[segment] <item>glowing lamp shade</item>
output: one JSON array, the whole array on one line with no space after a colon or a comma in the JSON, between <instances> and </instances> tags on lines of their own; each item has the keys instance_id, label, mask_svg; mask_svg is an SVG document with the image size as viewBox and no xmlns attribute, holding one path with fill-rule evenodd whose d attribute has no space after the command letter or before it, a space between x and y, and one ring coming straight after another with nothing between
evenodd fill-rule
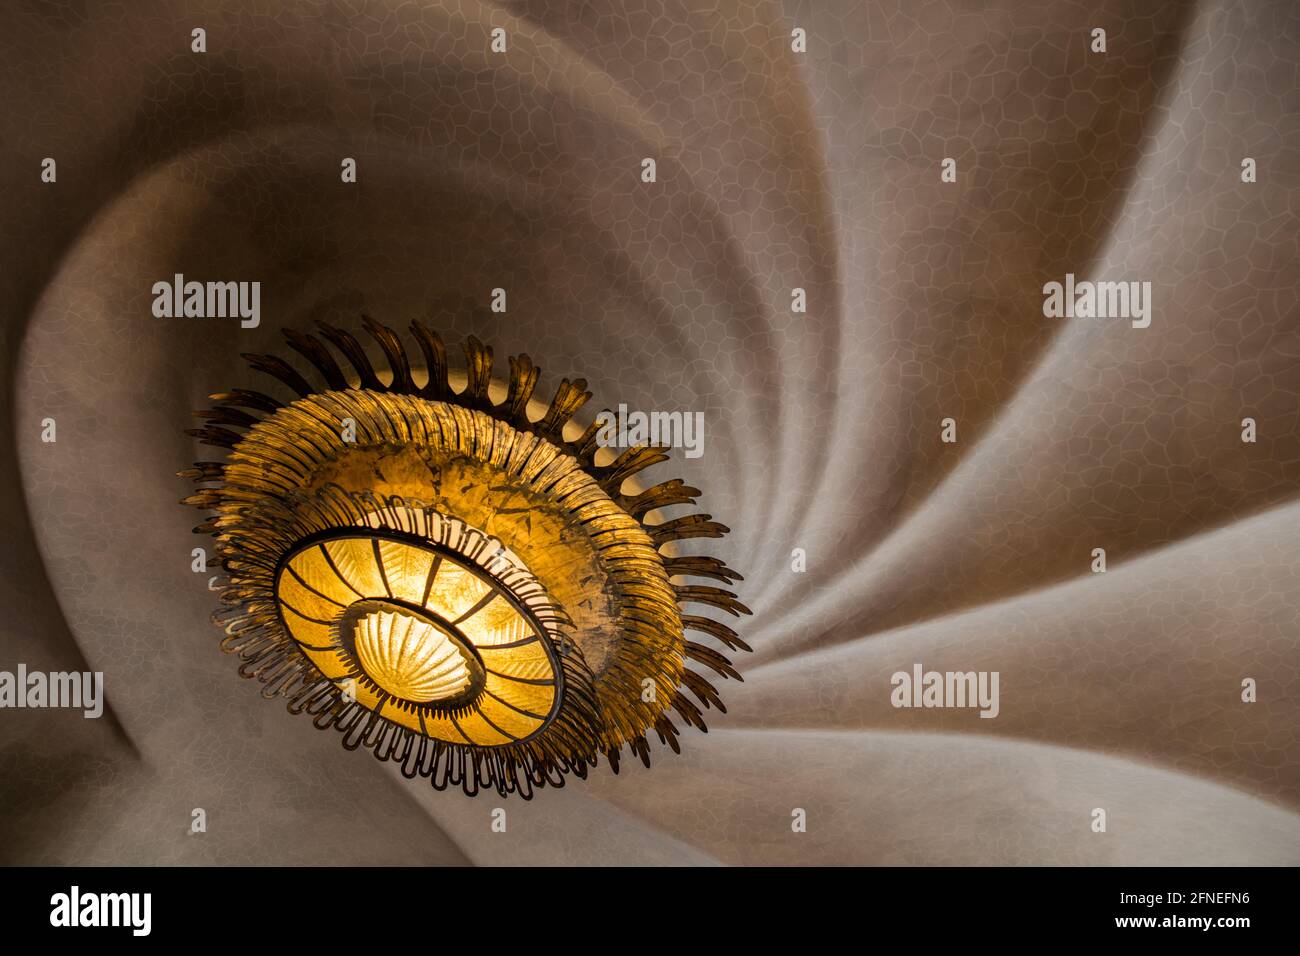
<instances>
[{"instance_id":1,"label":"glowing lamp shade","mask_svg":"<svg viewBox=\"0 0 1300 956\"><path fill-rule=\"evenodd\" d=\"M323 383L319 386L278 356L248 356L254 369L271 374L296 397L281 398L242 387L218 394L194 436L227 452L225 461L203 461L180 473L201 486L184 501L210 513L196 531L212 535L229 580L213 620L225 631L222 648L241 657L240 671L323 729L336 729L347 749L365 748L440 789L455 785L472 795L485 789L531 797L536 789L586 775L603 755L616 772L625 747L650 766L649 735L678 752L678 720L704 730L703 710L722 707L718 692L695 666L722 678L740 678L721 649L749 650L733 629L719 621L683 610L694 603L735 615L749 613L730 590L691 577L729 584L741 577L716 558L681 553L684 539L721 537L728 530L704 514L672 514L700 494L679 480L633 488L633 475L668 458L659 448L638 447L598 458L597 425L578 429L570 420L589 396L582 380L562 380L549 405L532 398L540 373L526 355L510 357L508 382L492 382L492 351L471 336L458 389L441 339L418 322L411 325L425 368L417 369L397 332L367 320L366 328L387 362L388 373L378 373L361 341L344 330L321 325L321 337L287 331L290 344ZM326 342L347 360L347 373Z\"/></svg>"},{"instance_id":2,"label":"glowing lamp shade","mask_svg":"<svg viewBox=\"0 0 1300 956\"><path fill-rule=\"evenodd\" d=\"M286 629L310 663L375 713L412 730L451 743L490 746L525 740L544 726L555 704L559 669L540 622L510 594L450 555L420 543L346 533L312 543L290 554L277 578L276 597ZM515 585L532 576L515 566Z\"/></svg>"},{"instance_id":3,"label":"glowing lamp shade","mask_svg":"<svg viewBox=\"0 0 1300 956\"><path fill-rule=\"evenodd\" d=\"M392 698L424 703L452 699L466 692L472 684L472 658L459 640L447 628L399 607L392 610L375 609L359 617L353 624L352 642L361 669L381 690Z\"/></svg>"}]
</instances>

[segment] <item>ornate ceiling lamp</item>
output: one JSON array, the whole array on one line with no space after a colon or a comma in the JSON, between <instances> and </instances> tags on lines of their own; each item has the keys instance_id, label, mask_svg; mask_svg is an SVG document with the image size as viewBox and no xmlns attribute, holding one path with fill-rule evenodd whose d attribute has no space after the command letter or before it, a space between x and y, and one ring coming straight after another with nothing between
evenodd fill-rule
<instances>
[{"instance_id":1,"label":"ornate ceiling lamp","mask_svg":"<svg viewBox=\"0 0 1300 956\"><path fill-rule=\"evenodd\" d=\"M222 648L241 657L240 675L262 681L264 697L286 696L289 710L341 731L344 746L398 762L405 776L426 775L437 789L459 784L471 796L483 788L530 797L537 786L560 786L569 772L582 778L603 752L615 770L625 745L649 767L648 732L678 752L676 717L705 731L701 708L725 710L713 685L688 665L697 663L722 678L740 678L724 654L684 636L687 629L704 633L731 649L750 650L728 625L682 611L690 603L749 614L731 590L676 581L692 576L730 584L741 577L715 558L679 554L676 541L724 535L728 529L701 513L657 521L657 510L692 503L700 492L675 479L641 491L632 476L668 456L644 445L613 455L598 446L599 420L583 431L570 418L591 397L584 380L562 380L549 406L532 398L540 373L526 354L509 358L509 382L494 384L492 350L470 336L464 373L449 370L443 341L417 321L411 327L428 373L419 386L401 337L367 318L364 326L382 350L390 369L381 379L359 341L346 331L321 324L319 337L287 330L288 343L320 376L320 388L279 356L244 356L298 394L290 404L244 388L216 395L205 425L188 433L229 451L225 462L201 462L180 474L204 486L183 501L213 513L196 531L212 535L228 582L213 620L225 630ZM347 360L346 373L326 341Z\"/></svg>"}]
</instances>

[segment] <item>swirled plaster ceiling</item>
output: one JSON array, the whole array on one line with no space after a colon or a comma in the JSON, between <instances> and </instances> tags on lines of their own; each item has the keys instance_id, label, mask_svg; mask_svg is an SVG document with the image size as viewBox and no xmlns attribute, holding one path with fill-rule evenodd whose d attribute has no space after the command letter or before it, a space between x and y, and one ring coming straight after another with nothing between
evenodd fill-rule
<instances>
[{"instance_id":1,"label":"swirled plaster ceiling","mask_svg":"<svg viewBox=\"0 0 1300 956\"><path fill-rule=\"evenodd\" d=\"M120 9L71 2L5 11L3 76L5 413L0 655L38 669L104 671L109 709L101 721L57 711L9 711L0 722L0 855L22 863L1300 863L1300 498L1300 256L1294 224L1300 199L1299 20L1291 2L958 2L658 4L462 3L135 3ZM256 702L211 641L211 595L190 570L191 524L173 472L196 451L181 429L214 388L255 383L239 353L274 351L283 327L352 323L360 315L433 318L452 341L473 334L559 375L580 368L599 401L703 411L709 426L706 454L670 466L708 494L707 509L734 528L718 555L746 572L750 654L724 720L665 759L512 804L508 835L490 833L487 804L429 790ZM1066 273L1149 277L1160 299L1153 327L1043 319L1041 284ZM1000 671L1001 715L892 709L888 675L917 661L935 669ZM262 324L152 317L150 286L175 273L262 281ZM1111 36L1108 55L1089 59L1085 37L1098 24ZM513 38L507 55L490 55L485 33L500 24ZM955 156L961 180L940 189L937 164ZM485 308L492 287L512 289L506 315ZM59 157L57 187L38 181L41 157ZM339 157L357 158L358 184L340 187ZM1260 679L1260 703L1239 703L1241 678ZM1258 157L1259 182L1238 182L1240 157ZM641 157L658 156L658 183L639 183ZM1092 548L1107 548L1108 573L1086 573ZM1108 807L1109 833L1091 833L1088 812ZM189 835L190 808L206 808L208 832ZM943 417L960 423L958 443L936 440ZM790 53L792 26L808 30L809 53ZM790 313L791 288L807 289L808 315ZM1256 445L1238 439L1244 415L1260 422ZM208 53L188 51L193 26L208 30ZM58 442L40 442L43 418L58 420ZM792 808L807 810L807 833L791 832Z\"/></svg>"}]
</instances>

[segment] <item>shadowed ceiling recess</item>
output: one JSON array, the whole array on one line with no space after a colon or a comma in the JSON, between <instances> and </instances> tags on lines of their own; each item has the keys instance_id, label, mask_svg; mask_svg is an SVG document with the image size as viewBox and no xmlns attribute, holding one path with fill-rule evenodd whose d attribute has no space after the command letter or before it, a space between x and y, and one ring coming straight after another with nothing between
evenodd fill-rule
<instances>
[{"instance_id":1,"label":"shadowed ceiling recess","mask_svg":"<svg viewBox=\"0 0 1300 956\"><path fill-rule=\"evenodd\" d=\"M265 698L286 697L290 712L308 715L320 729L337 728L347 749L362 747L443 789L455 784L471 795L487 789L530 797L536 787L561 785L569 772L583 778L603 753L616 771L624 745L650 766L648 733L679 752L677 719L705 731L702 709L725 709L709 678L740 678L724 653L685 635L692 630L730 650L750 649L727 624L685 611L692 604L748 615L732 591L689 578L732 583L742 578L716 558L678 553L677 541L721 537L729 530L704 513L664 517L660 510L692 505L700 492L677 479L635 490L628 478L668 457L659 448L631 447L606 462L597 442L598 421L583 430L569 422L590 396L584 379L562 379L548 405L533 398L540 372L527 355L510 356L508 382L493 384L493 351L471 335L466 342L464 371L450 369L442 338L417 321L410 327L427 371L416 370L398 333L366 318L364 326L387 360L388 373L377 372L361 342L348 331L322 324L317 335L285 330L289 346L311 366L305 373L278 356L246 355L253 368L273 376L297 395L288 403L246 388L217 394L192 436L227 451L226 461L203 461L180 473L201 487L182 501L211 513L195 531L212 535L227 579L214 620L225 632L221 648L241 657L240 675L261 681Z\"/></svg>"}]
</instances>

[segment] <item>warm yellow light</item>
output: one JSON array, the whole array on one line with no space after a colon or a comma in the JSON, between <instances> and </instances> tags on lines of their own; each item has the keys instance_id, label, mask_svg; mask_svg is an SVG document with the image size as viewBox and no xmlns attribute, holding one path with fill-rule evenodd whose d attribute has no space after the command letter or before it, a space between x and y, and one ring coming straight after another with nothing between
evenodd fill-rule
<instances>
[{"instance_id":1,"label":"warm yellow light","mask_svg":"<svg viewBox=\"0 0 1300 956\"><path fill-rule=\"evenodd\" d=\"M278 579L276 593L284 623L306 656L330 679L344 683L359 669L374 685L356 682L356 700L405 727L449 742L498 747L526 739L544 726L554 706L559 683L556 662L536 624L502 591L454 558L415 544L361 532L313 544L290 557Z\"/></svg>"},{"instance_id":2,"label":"warm yellow light","mask_svg":"<svg viewBox=\"0 0 1300 956\"><path fill-rule=\"evenodd\" d=\"M472 681L470 663L452 635L432 622L398 610L376 610L363 615L354 624L354 645L361 667L381 688L396 697L421 703L448 699L464 692Z\"/></svg>"},{"instance_id":3,"label":"warm yellow light","mask_svg":"<svg viewBox=\"0 0 1300 956\"><path fill-rule=\"evenodd\" d=\"M702 710L722 704L709 678L686 666L690 660L723 677L739 677L724 654L684 637L689 627L734 650L749 648L727 624L682 611L686 602L749 613L729 590L677 580L695 577L725 582L740 578L718 559L676 549L680 540L722 536L728 529L706 515L664 511L693 504L699 492L678 479L640 485L637 474L666 458L658 448L602 448L601 429L574 419L591 395L583 378L560 380L549 404L538 398L539 371L527 354L510 355L508 381L493 378L493 350L470 335L462 369L449 368L443 338L417 321L410 325L420 356L392 329L366 319L364 328L388 360L387 373L370 365L374 352L348 331L321 324L321 337L286 330L295 351L315 369L306 374L278 356L248 355L249 362L301 396L288 403L242 388L212 396L218 404L191 433L230 452L226 461L203 461L181 473L201 485L186 501L210 513L197 532L212 533L230 578L217 619L226 632L222 648L243 657L242 675L256 678L323 729L337 728L349 750L363 745L433 784L524 796L571 773L581 777L605 754L615 770L625 746L649 765L650 735L678 751L678 719L705 730Z\"/></svg>"}]
</instances>

